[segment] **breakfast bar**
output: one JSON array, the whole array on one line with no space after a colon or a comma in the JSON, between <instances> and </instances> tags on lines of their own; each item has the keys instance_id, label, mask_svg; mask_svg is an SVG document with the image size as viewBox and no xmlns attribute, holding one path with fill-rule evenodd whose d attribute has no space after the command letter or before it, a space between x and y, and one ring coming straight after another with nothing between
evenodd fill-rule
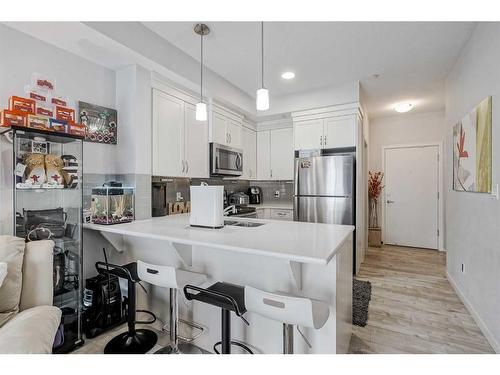
<instances>
[{"instance_id":1,"label":"breakfast bar","mask_svg":"<svg viewBox=\"0 0 500 375\"><path fill-rule=\"evenodd\" d=\"M301 332L308 342L296 334L294 349L295 353L345 353L348 349L351 332L352 288L352 240L353 226L269 220L234 218L226 219L224 227L219 229L201 228L189 226L189 214L183 214L149 219L113 226L86 224L84 236L87 241L95 243L106 243L112 261L117 263L140 260L205 273L208 277L207 284L219 281L254 287L271 292L283 292L319 300L329 305L330 315L325 325L320 329L301 328ZM247 326L239 319L232 316L232 335L234 340L244 342L256 352L267 353L280 353L282 344L281 324L249 312L244 315L251 325ZM179 307L180 314L184 319L193 321L209 328L193 343L210 352L214 342L219 340L220 315L212 306L184 301ZM163 321L168 321L168 296L154 286L152 292L140 302L160 316Z\"/></svg>"}]
</instances>

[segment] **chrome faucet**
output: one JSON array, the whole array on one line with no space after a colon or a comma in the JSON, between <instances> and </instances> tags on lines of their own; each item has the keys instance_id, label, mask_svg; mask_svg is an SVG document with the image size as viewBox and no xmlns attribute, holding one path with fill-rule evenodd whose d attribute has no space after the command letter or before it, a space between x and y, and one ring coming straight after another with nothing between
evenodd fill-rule
<instances>
[{"instance_id":1,"label":"chrome faucet","mask_svg":"<svg viewBox=\"0 0 500 375\"><path fill-rule=\"evenodd\" d=\"M230 214L228 213L236 214L237 212L236 206L235 205L231 205L224 209L223 214L224 216L228 216Z\"/></svg>"}]
</instances>

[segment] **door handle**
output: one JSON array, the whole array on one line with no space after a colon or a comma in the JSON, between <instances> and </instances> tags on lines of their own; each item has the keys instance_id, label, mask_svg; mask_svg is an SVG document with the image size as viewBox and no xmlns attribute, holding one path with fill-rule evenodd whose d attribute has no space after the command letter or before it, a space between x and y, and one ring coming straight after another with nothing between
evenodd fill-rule
<instances>
[{"instance_id":1,"label":"door handle","mask_svg":"<svg viewBox=\"0 0 500 375\"><path fill-rule=\"evenodd\" d=\"M387 200L386 203L391 204L396 202L392 200Z\"/></svg>"}]
</instances>

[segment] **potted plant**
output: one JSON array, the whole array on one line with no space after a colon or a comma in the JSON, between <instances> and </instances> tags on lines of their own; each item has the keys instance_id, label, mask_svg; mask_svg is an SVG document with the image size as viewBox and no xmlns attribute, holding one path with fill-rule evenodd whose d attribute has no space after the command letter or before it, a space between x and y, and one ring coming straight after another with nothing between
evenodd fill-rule
<instances>
[{"instance_id":1,"label":"potted plant","mask_svg":"<svg viewBox=\"0 0 500 375\"><path fill-rule=\"evenodd\" d=\"M377 247L381 247L382 243L381 238L381 229L379 225L378 218L378 202L381 192L384 187L382 183L384 175L382 171L371 172L370 170L369 175L368 186L369 204L369 234L368 238L369 246Z\"/></svg>"}]
</instances>

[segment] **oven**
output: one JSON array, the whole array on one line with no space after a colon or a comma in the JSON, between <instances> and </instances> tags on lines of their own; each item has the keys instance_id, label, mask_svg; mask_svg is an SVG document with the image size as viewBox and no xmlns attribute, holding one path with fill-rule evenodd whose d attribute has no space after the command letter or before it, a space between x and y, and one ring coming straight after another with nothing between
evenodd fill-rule
<instances>
[{"instance_id":1,"label":"oven","mask_svg":"<svg viewBox=\"0 0 500 375\"><path fill-rule=\"evenodd\" d=\"M210 176L241 176L243 172L243 150L215 143L210 143Z\"/></svg>"}]
</instances>

